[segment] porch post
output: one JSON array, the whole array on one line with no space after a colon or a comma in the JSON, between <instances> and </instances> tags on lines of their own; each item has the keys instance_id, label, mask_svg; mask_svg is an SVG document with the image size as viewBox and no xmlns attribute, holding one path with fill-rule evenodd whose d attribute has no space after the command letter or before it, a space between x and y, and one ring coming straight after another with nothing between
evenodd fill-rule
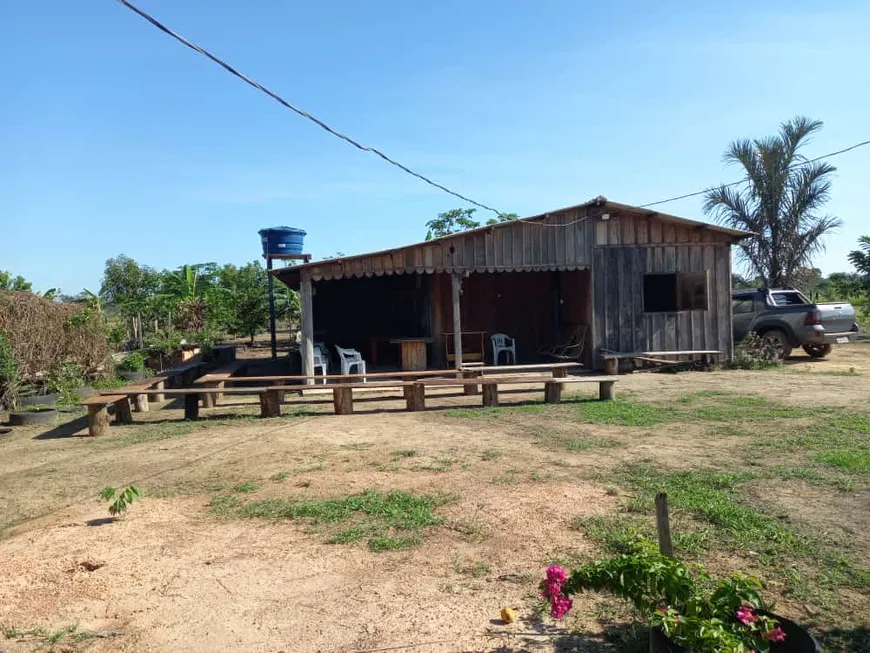
<instances>
[{"instance_id":1,"label":"porch post","mask_svg":"<svg viewBox=\"0 0 870 653\"><path fill-rule=\"evenodd\" d=\"M456 369L460 369L462 364L462 351L461 328L460 305L461 279L459 275L455 273L451 275L452 283L453 328L455 363Z\"/></svg>"},{"instance_id":2,"label":"porch post","mask_svg":"<svg viewBox=\"0 0 870 653\"><path fill-rule=\"evenodd\" d=\"M312 285L310 274L307 270L301 270L300 292L302 331L300 350L302 365L302 375L307 376L312 376L314 372L313 330L313 318ZM307 379L305 384L313 384L313 379Z\"/></svg>"}]
</instances>

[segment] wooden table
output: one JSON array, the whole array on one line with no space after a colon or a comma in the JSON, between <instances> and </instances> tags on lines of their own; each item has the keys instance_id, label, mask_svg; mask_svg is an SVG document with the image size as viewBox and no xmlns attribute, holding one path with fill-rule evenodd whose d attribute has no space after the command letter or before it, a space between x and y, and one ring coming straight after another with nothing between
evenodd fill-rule
<instances>
[{"instance_id":1,"label":"wooden table","mask_svg":"<svg viewBox=\"0 0 870 653\"><path fill-rule=\"evenodd\" d=\"M406 338L393 338L388 341L392 344L399 344L401 348L401 366L403 371L418 371L427 369L427 354L426 349L427 343L431 342L431 338L421 337L410 337Z\"/></svg>"}]
</instances>

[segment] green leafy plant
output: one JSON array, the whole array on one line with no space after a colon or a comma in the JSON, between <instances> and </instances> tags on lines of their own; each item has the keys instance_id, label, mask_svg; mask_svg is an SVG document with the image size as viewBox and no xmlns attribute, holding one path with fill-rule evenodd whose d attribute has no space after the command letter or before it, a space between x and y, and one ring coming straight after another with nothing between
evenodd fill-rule
<instances>
[{"instance_id":1,"label":"green leafy plant","mask_svg":"<svg viewBox=\"0 0 870 653\"><path fill-rule=\"evenodd\" d=\"M116 367L117 371L132 372L143 372L147 370L145 355L139 351L134 351L127 355Z\"/></svg>"},{"instance_id":2,"label":"green leafy plant","mask_svg":"<svg viewBox=\"0 0 870 653\"><path fill-rule=\"evenodd\" d=\"M18 365L13 352L10 340L5 333L0 332L0 408L11 410L16 404L19 397L22 381Z\"/></svg>"},{"instance_id":3,"label":"green leafy plant","mask_svg":"<svg viewBox=\"0 0 870 653\"><path fill-rule=\"evenodd\" d=\"M115 487L107 487L102 490L99 495L100 500L111 502L108 509L110 516L115 517L124 513L135 500L140 498L140 490L136 487L131 485L119 492Z\"/></svg>"},{"instance_id":4,"label":"green leafy plant","mask_svg":"<svg viewBox=\"0 0 870 653\"><path fill-rule=\"evenodd\" d=\"M549 600L553 617L562 618L572 607L571 596L586 591L607 592L628 602L650 625L659 629L675 644L698 653L763 653L769 651L771 643L784 641L786 635L768 613L760 595L761 582L749 576L736 574L724 579L712 579L701 566L690 567L676 559L659 554L652 542L638 538L631 544L629 552L610 559L587 564L569 573L557 565L551 565L547 570L547 578L541 585L543 596Z\"/></svg>"},{"instance_id":5,"label":"green leafy plant","mask_svg":"<svg viewBox=\"0 0 870 653\"><path fill-rule=\"evenodd\" d=\"M758 370L772 368L782 364L782 350L777 347L775 343L769 341L754 331L748 334L735 348L734 356L731 362L732 369Z\"/></svg>"},{"instance_id":6,"label":"green leafy plant","mask_svg":"<svg viewBox=\"0 0 870 653\"><path fill-rule=\"evenodd\" d=\"M85 384L84 372L84 368L80 365L73 363L65 362L58 365L50 371L46 378L45 383L46 390L50 393L56 393L60 395L59 403L63 405L72 405L78 402L78 398L74 390L81 387Z\"/></svg>"}]
</instances>

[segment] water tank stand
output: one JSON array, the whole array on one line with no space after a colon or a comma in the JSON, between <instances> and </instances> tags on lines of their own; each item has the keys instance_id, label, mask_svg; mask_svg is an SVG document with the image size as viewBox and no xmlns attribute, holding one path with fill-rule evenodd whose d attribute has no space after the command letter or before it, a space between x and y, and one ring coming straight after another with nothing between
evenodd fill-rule
<instances>
[{"instance_id":1,"label":"water tank stand","mask_svg":"<svg viewBox=\"0 0 870 653\"><path fill-rule=\"evenodd\" d=\"M263 254L266 261L268 282L269 304L271 345L271 356L273 360L277 358L276 314L275 313L274 290L274 279L271 273L273 269L273 260L300 260L302 264L309 263L312 257L310 254L281 254L269 255Z\"/></svg>"}]
</instances>

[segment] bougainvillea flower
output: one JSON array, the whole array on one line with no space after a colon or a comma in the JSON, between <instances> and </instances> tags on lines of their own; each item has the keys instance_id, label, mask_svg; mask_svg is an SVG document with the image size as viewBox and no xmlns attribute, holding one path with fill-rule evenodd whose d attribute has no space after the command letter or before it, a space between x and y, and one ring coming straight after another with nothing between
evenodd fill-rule
<instances>
[{"instance_id":1,"label":"bougainvillea flower","mask_svg":"<svg viewBox=\"0 0 870 653\"><path fill-rule=\"evenodd\" d=\"M744 624L744 625L748 625L754 622L758 619L753 610L750 606L746 605L741 605L736 614L738 620Z\"/></svg>"},{"instance_id":2,"label":"bougainvillea flower","mask_svg":"<svg viewBox=\"0 0 870 653\"><path fill-rule=\"evenodd\" d=\"M763 638L773 642L782 642L786 640L786 635L784 631L778 626L774 628L774 629L763 634Z\"/></svg>"}]
</instances>

